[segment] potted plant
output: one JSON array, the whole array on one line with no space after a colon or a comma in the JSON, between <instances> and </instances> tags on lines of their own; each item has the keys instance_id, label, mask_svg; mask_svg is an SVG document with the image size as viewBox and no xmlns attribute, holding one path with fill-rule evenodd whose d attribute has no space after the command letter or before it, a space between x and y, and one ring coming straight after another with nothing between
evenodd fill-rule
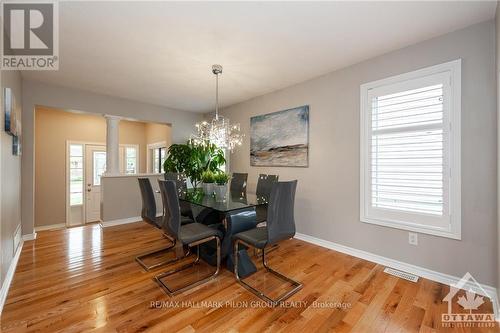
<instances>
[{"instance_id":1,"label":"potted plant","mask_svg":"<svg viewBox=\"0 0 500 333\"><path fill-rule=\"evenodd\" d=\"M203 191L205 195L212 195L214 192L214 181L215 175L212 171L208 170L207 170L202 173L202 185Z\"/></svg>"},{"instance_id":2,"label":"potted plant","mask_svg":"<svg viewBox=\"0 0 500 333\"><path fill-rule=\"evenodd\" d=\"M223 172L221 172L214 175L215 186L214 184L215 197L217 202L221 202L225 200L226 195L227 191L227 184L229 179L229 175Z\"/></svg>"},{"instance_id":3,"label":"potted plant","mask_svg":"<svg viewBox=\"0 0 500 333\"><path fill-rule=\"evenodd\" d=\"M189 178L194 188L197 188L202 179L202 172L209 170L216 173L222 165L225 164L224 151L208 141L200 141L190 140L185 144L172 144L168 150L168 156L163 165L164 171L167 172L182 172Z\"/></svg>"}]
</instances>

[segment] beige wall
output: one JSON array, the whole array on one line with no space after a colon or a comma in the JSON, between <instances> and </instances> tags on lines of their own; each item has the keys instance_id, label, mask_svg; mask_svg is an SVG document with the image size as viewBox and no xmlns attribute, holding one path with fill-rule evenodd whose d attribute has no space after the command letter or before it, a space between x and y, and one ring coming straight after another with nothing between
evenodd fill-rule
<instances>
[{"instance_id":1,"label":"beige wall","mask_svg":"<svg viewBox=\"0 0 500 333\"><path fill-rule=\"evenodd\" d=\"M35 138L36 142L35 157L35 226L41 226L66 223L66 142L70 140L105 144L106 138L106 120L101 116L68 112L51 108L37 107L35 114ZM119 130L120 136L119 140L120 144L130 144L139 145L139 172L143 174L146 170L147 124L142 122L136 122L121 120Z\"/></svg>"},{"instance_id":2,"label":"beige wall","mask_svg":"<svg viewBox=\"0 0 500 333\"><path fill-rule=\"evenodd\" d=\"M13 235L17 228L21 223L21 157L12 155L12 137L3 130L4 122L3 93L3 88L8 87L12 89L16 102L18 108L21 108L22 96L22 81L20 73L16 71L1 71L0 104L0 169L1 173L0 182L0 214L1 218L0 223L0 285L3 285L5 277L14 256L14 239Z\"/></svg>"},{"instance_id":3,"label":"beige wall","mask_svg":"<svg viewBox=\"0 0 500 333\"><path fill-rule=\"evenodd\" d=\"M148 145L153 144L162 143L164 142L168 148L172 144L171 135L171 127L170 125L154 123L147 123L146 126L146 141ZM146 172L153 172L153 165L152 161L154 156L150 150L147 154L147 158L148 160L146 166Z\"/></svg>"},{"instance_id":4,"label":"beige wall","mask_svg":"<svg viewBox=\"0 0 500 333\"><path fill-rule=\"evenodd\" d=\"M495 27L493 21L488 21L387 54L285 89L250 100L225 109L222 113L230 117L231 121L240 122L246 135L243 146L237 149L231 157L231 171L249 172L249 189L254 188L259 173L279 174L282 180L298 179L296 202L296 220L298 232L422 267L460 277L467 271L471 272L478 281L493 286L497 284L498 257L496 252L497 236L497 192L495 180L497 176L497 144L495 85ZM419 246L408 245L408 232L396 229L362 223L359 216L359 157L360 153L359 94L360 84L457 59L462 58L462 241L429 235L419 234ZM310 105L310 166L306 168L281 168L250 167L249 162L249 121L252 116L290 108L306 104Z\"/></svg>"},{"instance_id":5,"label":"beige wall","mask_svg":"<svg viewBox=\"0 0 500 333\"><path fill-rule=\"evenodd\" d=\"M147 144L162 142L166 142L168 148L171 144L171 127L170 125L154 123L146 123L146 138Z\"/></svg>"},{"instance_id":6,"label":"beige wall","mask_svg":"<svg viewBox=\"0 0 500 333\"><path fill-rule=\"evenodd\" d=\"M193 124L199 121L202 117L200 113L187 112L164 107L96 93L34 81L22 80L23 97L23 145L22 168L22 229L24 234L32 232L34 228L35 202L35 177L34 173L35 167L35 133L34 129L35 123L34 115L36 106L45 106L65 110L77 110L97 114L108 114L148 122L168 123L172 125L172 143L184 142L194 130Z\"/></svg>"},{"instance_id":7,"label":"beige wall","mask_svg":"<svg viewBox=\"0 0 500 333\"><path fill-rule=\"evenodd\" d=\"M125 121L121 120L119 128L119 144L130 144L139 145L139 173L146 173L146 163L147 141L147 124L140 122Z\"/></svg>"}]
</instances>

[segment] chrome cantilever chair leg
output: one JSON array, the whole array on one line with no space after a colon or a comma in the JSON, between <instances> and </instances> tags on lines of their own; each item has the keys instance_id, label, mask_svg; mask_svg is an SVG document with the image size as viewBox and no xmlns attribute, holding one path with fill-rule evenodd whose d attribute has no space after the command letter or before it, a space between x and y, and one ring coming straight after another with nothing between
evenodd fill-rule
<instances>
[{"instance_id":1,"label":"chrome cantilever chair leg","mask_svg":"<svg viewBox=\"0 0 500 333\"><path fill-rule=\"evenodd\" d=\"M156 255L166 252L170 251L175 248L176 244L176 240L163 232L163 237L173 242L168 247L142 254L136 257L135 259L139 264L145 271L149 271L153 269L161 266L170 264L185 258L190 255L189 247L187 252L185 252L183 256L179 257L176 256L175 258L161 261L149 266L144 262L145 258Z\"/></svg>"},{"instance_id":2,"label":"chrome cantilever chair leg","mask_svg":"<svg viewBox=\"0 0 500 333\"><path fill-rule=\"evenodd\" d=\"M155 280L160 286L169 296L173 296L195 287L210 280L214 278L219 274L221 262L221 250L220 241L219 237L214 236L210 236L210 237L188 244L189 248L197 245L197 254L196 258L193 262L176 269L171 270L163 273L154 277ZM163 278L191 267L197 264L200 260L200 256L199 245L207 242L212 240L215 239L217 243L217 266L215 272L211 275L176 289L172 289L165 284L162 280Z\"/></svg>"},{"instance_id":3,"label":"chrome cantilever chair leg","mask_svg":"<svg viewBox=\"0 0 500 333\"><path fill-rule=\"evenodd\" d=\"M254 247L239 239L235 241L234 248L234 271L237 281L245 288L253 293L260 298L271 304L273 307L279 304L300 290L303 286L303 284L292 279L274 270L267 265L266 256L266 252L264 248L262 251L262 262L265 269L269 272L281 279L285 281L290 283L294 288L281 295L277 298L273 299L266 295L261 291L255 288L243 281L240 277L238 273L238 256L239 242L248 247Z\"/></svg>"}]
</instances>

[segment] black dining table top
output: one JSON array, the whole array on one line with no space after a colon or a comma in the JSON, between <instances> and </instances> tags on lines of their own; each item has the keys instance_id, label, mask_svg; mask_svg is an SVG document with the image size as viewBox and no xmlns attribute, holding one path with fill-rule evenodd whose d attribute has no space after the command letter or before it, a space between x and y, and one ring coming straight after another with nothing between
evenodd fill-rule
<instances>
[{"instance_id":1,"label":"black dining table top","mask_svg":"<svg viewBox=\"0 0 500 333\"><path fill-rule=\"evenodd\" d=\"M202 190L190 188L179 196L179 200L192 204L215 210L224 213L236 210L260 206L261 205L267 205L267 201L264 197L251 193L234 193L228 192L224 201L217 201L214 195L205 195Z\"/></svg>"}]
</instances>

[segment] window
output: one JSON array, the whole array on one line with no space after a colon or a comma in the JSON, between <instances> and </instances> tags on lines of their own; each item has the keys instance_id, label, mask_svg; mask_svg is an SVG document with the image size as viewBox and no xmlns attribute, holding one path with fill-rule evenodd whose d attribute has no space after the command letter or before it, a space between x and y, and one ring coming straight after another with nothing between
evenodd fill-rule
<instances>
[{"instance_id":1,"label":"window","mask_svg":"<svg viewBox=\"0 0 500 333\"><path fill-rule=\"evenodd\" d=\"M461 61L457 60L452 62L361 85L361 114L360 217L363 222L460 239L460 135Z\"/></svg>"},{"instance_id":2,"label":"window","mask_svg":"<svg viewBox=\"0 0 500 333\"><path fill-rule=\"evenodd\" d=\"M125 174L138 174L139 156L138 152L140 147L137 145L121 144L120 146L119 153L120 173Z\"/></svg>"},{"instance_id":3,"label":"window","mask_svg":"<svg viewBox=\"0 0 500 333\"><path fill-rule=\"evenodd\" d=\"M101 176L105 173L106 169L106 152L104 151L93 151L93 186L100 186L101 180Z\"/></svg>"},{"instance_id":4,"label":"window","mask_svg":"<svg viewBox=\"0 0 500 333\"><path fill-rule=\"evenodd\" d=\"M147 172L152 173L163 173L163 164L167 157L168 152L167 148L167 144L164 140L163 142L159 142L151 143L147 144L147 164L146 168Z\"/></svg>"},{"instance_id":5,"label":"window","mask_svg":"<svg viewBox=\"0 0 500 333\"><path fill-rule=\"evenodd\" d=\"M128 174L133 174L137 173L137 149L134 147L126 147L125 150L125 173Z\"/></svg>"},{"instance_id":6,"label":"window","mask_svg":"<svg viewBox=\"0 0 500 333\"><path fill-rule=\"evenodd\" d=\"M163 164L166 159L166 155L167 151L166 147L159 147L153 149L153 173L162 173L163 169Z\"/></svg>"},{"instance_id":7,"label":"window","mask_svg":"<svg viewBox=\"0 0 500 333\"><path fill-rule=\"evenodd\" d=\"M70 198L70 206L75 206L83 204L83 187L84 183L83 174L83 145L79 144L71 144L69 148L70 159L69 172L70 190L69 194Z\"/></svg>"},{"instance_id":8,"label":"window","mask_svg":"<svg viewBox=\"0 0 500 333\"><path fill-rule=\"evenodd\" d=\"M135 147L125 147L125 165L124 169L126 174L133 174L137 173L137 148Z\"/></svg>"}]
</instances>

